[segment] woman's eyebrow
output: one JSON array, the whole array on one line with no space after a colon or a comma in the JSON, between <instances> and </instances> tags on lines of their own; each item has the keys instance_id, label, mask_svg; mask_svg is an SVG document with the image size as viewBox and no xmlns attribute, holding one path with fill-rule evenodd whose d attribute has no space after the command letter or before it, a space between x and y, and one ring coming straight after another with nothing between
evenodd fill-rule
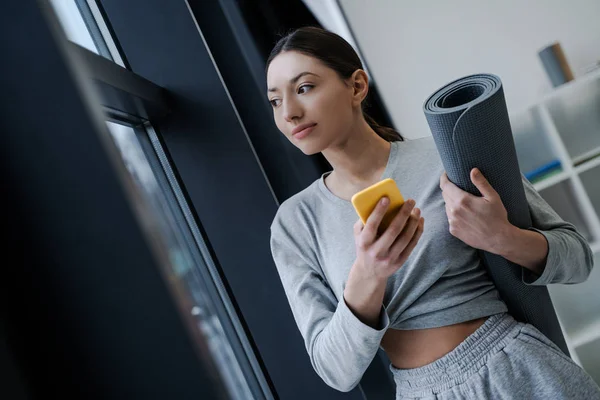
<instances>
[{"instance_id":1,"label":"woman's eyebrow","mask_svg":"<svg viewBox=\"0 0 600 400\"><path fill-rule=\"evenodd\" d=\"M316 74L306 71L300 73L299 74L291 79L290 78L290 83L293 84L297 82L300 78L306 75L312 75L318 77L320 76ZM268 92L273 92L279 90L275 87L268 89Z\"/></svg>"}]
</instances>

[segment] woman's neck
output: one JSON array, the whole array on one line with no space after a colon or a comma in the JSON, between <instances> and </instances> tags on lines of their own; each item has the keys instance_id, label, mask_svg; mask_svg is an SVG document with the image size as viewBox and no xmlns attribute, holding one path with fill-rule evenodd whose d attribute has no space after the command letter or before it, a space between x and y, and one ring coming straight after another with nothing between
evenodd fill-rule
<instances>
[{"instance_id":1,"label":"woman's neck","mask_svg":"<svg viewBox=\"0 0 600 400\"><path fill-rule=\"evenodd\" d=\"M343 186L351 188L356 188L365 187L379 179L387 164L389 157L391 146L389 142L381 138L363 119L354 132L351 132L343 142L334 144L322 152L324 156L331 165L334 171L329 177L333 177L337 187Z\"/></svg>"}]
</instances>

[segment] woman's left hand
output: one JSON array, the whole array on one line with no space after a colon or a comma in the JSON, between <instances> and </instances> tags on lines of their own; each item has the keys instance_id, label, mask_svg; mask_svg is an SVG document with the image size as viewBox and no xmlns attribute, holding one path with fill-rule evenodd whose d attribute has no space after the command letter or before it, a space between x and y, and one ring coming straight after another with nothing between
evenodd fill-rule
<instances>
[{"instance_id":1,"label":"woman's left hand","mask_svg":"<svg viewBox=\"0 0 600 400\"><path fill-rule=\"evenodd\" d=\"M462 190L448 179L445 171L440 178L440 186L446 205L446 212L448 217L450 233L471 247L491 252L496 253L501 242L514 226L508 221L507 212L498 194L479 170L475 168L471 170L470 177L473 183L481 193L482 197L476 196Z\"/></svg>"}]
</instances>

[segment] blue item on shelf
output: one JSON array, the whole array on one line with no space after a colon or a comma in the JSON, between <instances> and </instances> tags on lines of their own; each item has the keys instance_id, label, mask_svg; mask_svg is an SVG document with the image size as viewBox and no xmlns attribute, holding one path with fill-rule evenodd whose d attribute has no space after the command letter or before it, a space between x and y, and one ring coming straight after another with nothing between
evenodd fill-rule
<instances>
[{"instance_id":1,"label":"blue item on shelf","mask_svg":"<svg viewBox=\"0 0 600 400\"><path fill-rule=\"evenodd\" d=\"M559 160L553 160L551 162L524 174L527 179L529 180L533 179L554 169L561 167L561 164Z\"/></svg>"}]
</instances>

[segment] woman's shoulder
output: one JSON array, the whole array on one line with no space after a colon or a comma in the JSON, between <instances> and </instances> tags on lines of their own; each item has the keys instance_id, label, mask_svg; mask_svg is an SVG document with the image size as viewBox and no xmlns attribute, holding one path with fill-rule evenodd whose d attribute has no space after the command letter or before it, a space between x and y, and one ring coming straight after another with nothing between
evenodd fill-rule
<instances>
[{"instance_id":1,"label":"woman's shoulder","mask_svg":"<svg viewBox=\"0 0 600 400\"><path fill-rule=\"evenodd\" d=\"M406 139L396 144L403 150L410 150L418 152L420 151L425 152L430 152L432 151L437 153L437 148L433 136L430 135L422 137L413 139Z\"/></svg>"},{"instance_id":2,"label":"woman's shoulder","mask_svg":"<svg viewBox=\"0 0 600 400\"><path fill-rule=\"evenodd\" d=\"M435 142L432 136L426 136L415 139L408 139L397 143L397 157L396 162L407 167L413 166L414 168L435 167L441 165L441 159Z\"/></svg>"},{"instance_id":3,"label":"woman's shoulder","mask_svg":"<svg viewBox=\"0 0 600 400\"><path fill-rule=\"evenodd\" d=\"M271 225L271 231L282 228L291 229L298 229L306 224L307 219L314 213L317 206L317 200L318 180L317 180L301 191L290 197L280 204Z\"/></svg>"}]
</instances>

